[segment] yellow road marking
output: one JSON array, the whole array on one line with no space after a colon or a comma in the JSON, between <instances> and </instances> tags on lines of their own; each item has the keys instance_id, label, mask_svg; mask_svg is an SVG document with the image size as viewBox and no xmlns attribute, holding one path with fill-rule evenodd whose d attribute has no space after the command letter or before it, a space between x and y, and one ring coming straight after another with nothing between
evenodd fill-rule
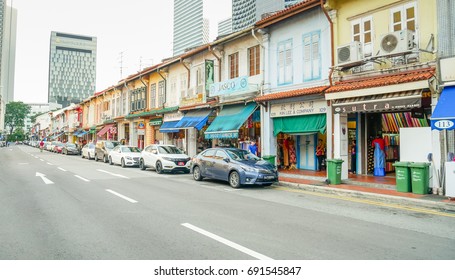
<instances>
[{"instance_id":1,"label":"yellow road marking","mask_svg":"<svg viewBox=\"0 0 455 280\"><path fill-rule=\"evenodd\" d=\"M322 197L335 199L372 205L385 207L398 209L422 213L435 215L448 217L455 218L455 214L450 213L446 213L435 210L420 208L405 206L400 205L374 201L370 200L356 198L350 197L345 197L337 195L321 193L314 192L310 191L300 190L283 187L277 187L273 189L284 191L297 193L301 193L310 195Z\"/></svg>"}]
</instances>

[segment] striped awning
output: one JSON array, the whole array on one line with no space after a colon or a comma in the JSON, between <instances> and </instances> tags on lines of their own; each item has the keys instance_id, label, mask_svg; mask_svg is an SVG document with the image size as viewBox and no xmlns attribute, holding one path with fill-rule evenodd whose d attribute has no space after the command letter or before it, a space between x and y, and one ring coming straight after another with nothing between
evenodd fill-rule
<instances>
[{"instance_id":1,"label":"striped awning","mask_svg":"<svg viewBox=\"0 0 455 280\"><path fill-rule=\"evenodd\" d=\"M390 111L408 110L421 107L422 90L414 90L410 91L406 91L383 94L363 96L333 100L332 104L335 113L371 112Z\"/></svg>"}]
</instances>

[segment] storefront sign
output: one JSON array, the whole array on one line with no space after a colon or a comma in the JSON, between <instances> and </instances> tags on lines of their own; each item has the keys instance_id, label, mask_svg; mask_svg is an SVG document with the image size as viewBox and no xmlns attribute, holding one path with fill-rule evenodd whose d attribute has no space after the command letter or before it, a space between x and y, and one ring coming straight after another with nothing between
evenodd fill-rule
<instances>
[{"instance_id":1,"label":"storefront sign","mask_svg":"<svg viewBox=\"0 0 455 280\"><path fill-rule=\"evenodd\" d=\"M192 105L205 103L204 96L206 95L202 93L200 93L193 97L189 98L191 97L182 98L180 104L180 106L190 106Z\"/></svg>"},{"instance_id":2,"label":"storefront sign","mask_svg":"<svg viewBox=\"0 0 455 280\"><path fill-rule=\"evenodd\" d=\"M421 98L419 95L418 97L406 98L407 99L385 100L371 100L363 102L351 103L347 103L333 104L335 114L336 113L364 112L386 111L393 110L405 110L417 108L421 107Z\"/></svg>"},{"instance_id":3,"label":"storefront sign","mask_svg":"<svg viewBox=\"0 0 455 280\"><path fill-rule=\"evenodd\" d=\"M209 95L210 97L224 95L228 95L239 94L247 92L250 90L249 87L248 76L244 76L224 81L212 84L210 87L210 91Z\"/></svg>"},{"instance_id":4,"label":"storefront sign","mask_svg":"<svg viewBox=\"0 0 455 280\"><path fill-rule=\"evenodd\" d=\"M238 132L223 132L219 133L205 133L205 139L234 139L238 138Z\"/></svg>"},{"instance_id":5,"label":"storefront sign","mask_svg":"<svg viewBox=\"0 0 455 280\"><path fill-rule=\"evenodd\" d=\"M141 122L138 123L137 128L140 130L144 130L145 128L145 123L141 121Z\"/></svg>"},{"instance_id":6,"label":"storefront sign","mask_svg":"<svg viewBox=\"0 0 455 280\"><path fill-rule=\"evenodd\" d=\"M272 104L270 114L271 117L282 117L302 115L321 114L325 114L327 111L327 106L326 101L300 101L298 102L293 102L277 104Z\"/></svg>"},{"instance_id":7,"label":"storefront sign","mask_svg":"<svg viewBox=\"0 0 455 280\"><path fill-rule=\"evenodd\" d=\"M165 114L163 118L164 123L165 122L174 121L178 121L183 118L184 114L180 112L175 112L173 113Z\"/></svg>"},{"instance_id":8,"label":"storefront sign","mask_svg":"<svg viewBox=\"0 0 455 280\"><path fill-rule=\"evenodd\" d=\"M435 127L440 130L451 130L455 128L455 122L454 122L450 120L441 120L434 122L434 127Z\"/></svg>"},{"instance_id":9,"label":"storefront sign","mask_svg":"<svg viewBox=\"0 0 455 280\"><path fill-rule=\"evenodd\" d=\"M112 134L116 134L117 132L117 128L116 127L112 127L109 129L109 133Z\"/></svg>"},{"instance_id":10,"label":"storefront sign","mask_svg":"<svg viewBox=\"0 0 455 280\"><path fill-rule=\"evenodd\" d=\"M149 125L152 126L158 126L162 124L163 123L162 119L152 119L154 120L150 120Z\"/></svg>"}]
</instances>

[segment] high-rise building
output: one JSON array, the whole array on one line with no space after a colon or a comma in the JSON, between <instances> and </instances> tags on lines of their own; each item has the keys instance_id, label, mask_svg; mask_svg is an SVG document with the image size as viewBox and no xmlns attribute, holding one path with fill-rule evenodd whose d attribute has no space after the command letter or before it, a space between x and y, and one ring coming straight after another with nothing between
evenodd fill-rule
<instances>
[{"instance_id":1,"label":"high-rise building","mask_svg":"<svg viewBox=\"0 0 455 280\"><path fill-rule=\"evenodd\" d=\"M218 23L218 35L216 36L223 36L232 33L232 18L228 18Z\"/></svg>"},{"instance_id":2,"label":"high-rise building","mask_svg":"<svg viewBox=\"0 0 455 280\"><path fill-rule=\"evenodd\" d=\"M7 5L6 0L1 0L0 3L0 133L4 130L4 120L6 105L9 102L14 101L14 81L15 63L16 41L17 19L17 10L12 7Z\"/></svg>"},{"instance_id":3,"label":"high-rise building","mask_svg":"<svg viewBox=\"0 0 455 280\"><path fill-rule=\"evenodd\" d=\"M50 45L49 66L48 89L48 102L61 104L64 108L73 103L78 103L95 93L96 75L97 37L78 35L52 31L51 34Z\"/></svg>"},{"instance_id":4,"label":"high-rise building","mask_svg":"<svg viewBox=\"0 0 455 280\"><path fill-rule=\"evenodd\" d=\"M286 8L303 1L304 0L232 0L232 31L234 32L239 31L253 25L256 22L260 20L263 16Z\"/></svg>"},{"instance_id":5,"label":"high-rise building","mask_svg":"<svg viewBox=\"0 0 455 280\"><path fill-rule=\"evenodd\" d=\"M209 29L208 20L204 18L204 0L174 0L174 15L173 38L173 55L178 55L184 52L186 49L208 43L209 39Z\"/></svg>"}]
</instances>

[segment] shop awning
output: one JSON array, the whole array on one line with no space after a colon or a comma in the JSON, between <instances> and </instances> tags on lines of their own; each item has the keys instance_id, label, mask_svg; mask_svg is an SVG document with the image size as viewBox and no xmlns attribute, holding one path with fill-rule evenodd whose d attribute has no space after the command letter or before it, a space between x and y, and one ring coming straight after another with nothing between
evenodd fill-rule
<instances>
[{"instance_id":1,"label":"shop awning","mask_svg":"<svg viewBox=\"0 0 455 280\"><path fill-rule=\"evenodd\" d=\"M170 121L168 122L164 122L161 126L159 130L160 132L165 133L174 133L179 132L179 129L176 129L176 125L177 125L179 121Z\"/></svg>"},{"instance_id":2,"label":"shop awning","mask_svg":"<svg viewBox=\"0 0 455 280\"><path fill-rule=\"evenodd\" d=\"M414 90L410 91L406 91L398 92L376 95L362 96L350 98L338 99L334 100L332 104L335 113L367 112L373 112L397 110L408 110L421 107L422 90Z\"/></svg>"},{"instance_id":3,"label":"shop awning","mask_svg":"<svg viewBox=\"0 0 455 280\"><path fill-rule=\"evenodd\" d=\"M273 119L274 129L274 136L278 135L279 133L294 134L312 134L320 132L321 134L325 133L326 127L326 114L313 114L315 115L310 115L296 116L276 118Z\"/></svg>"},{"instance_id":4,"label":"shop awning","mask_svg":"<svg viewBox=\"0 0 455 280\"><path fill-rule=\"evenodd\" d=\"M64 132L60 132L62 133L59 133L51 137L52 139L56 139L64 134Z\"/></svg>"},{"instance_id":5,"label":"shop awning","mask_svg":"<svg viewBox=\"0 0 455 280\"><path fill-rule=\"evenodd\" d=\"M431 128L439 130L451 130L455 129L455 86L454 86L444 88L439 99L437 104L431 117Z\"/></svg>"},{"instance_id":6,"label":"shop awning","mask_svg":"<svg viewBox=\"0 0 455 280\"><path fill-rule=\"evenodd\" d=\"M84 135L88 134L88 131L80 131L76 136L80 138L81 137L86 136Z\"/></svg>"},{"instance_id":7,"label":"shop awning","mask_svg":"<svg viewBox=\"0 0 455 280\"><path fill-rule=\"evenodd\" d=\"M74 131L73 134L73 136L77 136L76 137L82 132L80 131Z\"/></svg>"},{"instance_id":8,"label":"shop awning","mask_svg":"<svg viewBox=\"0 0 455 280\"><path fill-rule=\"evenodd\" d=\"M100 138L101 137L108 132L109 129L115 125L113 124L108 124L104 126L97 134Z\"/></svg>"},{"instance_id":9,"label":"shop awning","mask_svg":"<svg viewBox=\"0 0 455 280\"><path fill-rule=\"evenodd\" d=\"M224 106L219 114L205 132L205 138L208 139L237 138L238 138L238 130L245 122L256 109L258 104L254 103L250 103L246 105L242 104L230 105Z\"/></svg>"},{"instance_id":10,"label":"shop awning","mask_svg":"<svg viewBox=\"0 0 455 280\"><path fill-rule=\"evenodd\" d=\"M209 116L211 112L211 110L200 110L196 111L191 111L186 114L185 115L176 125L176 128L182 129L195 128L198 130L201 130L207 122Z\"/></svg>"}]
</instances>

